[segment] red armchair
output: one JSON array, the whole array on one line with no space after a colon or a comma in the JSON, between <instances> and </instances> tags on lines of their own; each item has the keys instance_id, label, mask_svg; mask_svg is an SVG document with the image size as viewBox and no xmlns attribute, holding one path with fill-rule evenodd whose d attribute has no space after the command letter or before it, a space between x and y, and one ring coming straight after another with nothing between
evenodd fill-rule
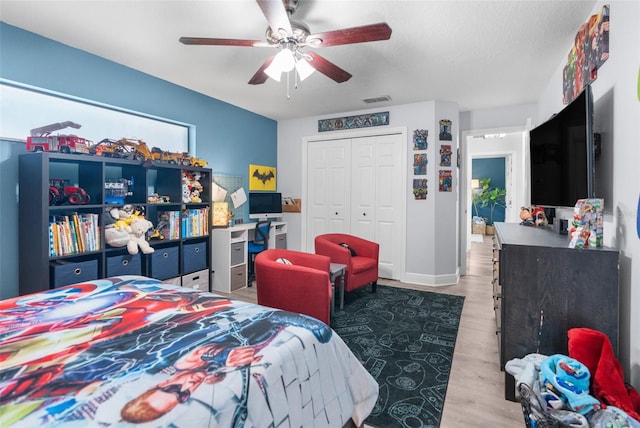
<instances>
[{"instance_id":1,"label":"red armchair","mask_svg":"<svg viewBox=\"0 0 640 428\"><path fill-rule=\"evenodd\" d=\"M344 291L351 291L372 284L372 292L376 292L378 278L379 244L353 235L336 233L326 234L315 236L315 250L316 254L324 255L330 258L332 263L338 263L346 265L345 271L344 286ZM342 247L340 244L346 244L349 248ZM351 250L356 254L352 256Z\"/></svg>"},{"instance_id":2,"label":"red armchair","mask_svg":"<svg viewBox=\"0 0 640 428\"><path fill-rule=\"evenodd\" d=\"M311 253L280 249L268 249L255 256L255 269L258 304L288 311L300 313L311 316L328 324L330 323L330 313L332 289L329 274L330 258ZM292 264L286 264L278 262L281 257Z\"/></svg>"}]
</instances>

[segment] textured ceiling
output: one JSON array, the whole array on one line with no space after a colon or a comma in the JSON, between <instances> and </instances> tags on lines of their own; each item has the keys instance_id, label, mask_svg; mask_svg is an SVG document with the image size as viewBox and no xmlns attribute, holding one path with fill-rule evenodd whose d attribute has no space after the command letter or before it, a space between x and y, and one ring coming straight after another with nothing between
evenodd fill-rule
<instances>
[{"instance_id":1,"label":"textured ceiling","mask_svg":"<svg viewBox=\"0 0 640 428\"><path fill-rule=\"evenodd\" d=\"M271 48L211 46L185 46L177 41L182 36L230 38L263 40L268 23L254 0L164 1L153 0L15 1L0 0L0 19L7 23L141 71L276 120L357 110L431 100L454 101L462 111L535 102L552 74L567 55L576 33L595 5L595 1L430 1L302 0L293 18L306 22L314 33L387 21L392 30L391 40L321 48L317 52L354 76L349 81L339 84L317 72L291 91L291 99L287 99L285 78L280 84L269 79L264 85L248 85L248 81L267 58L276 52ZM389 96L392 101L366 105L362 99Z\"/></svg>"}]
</instances>

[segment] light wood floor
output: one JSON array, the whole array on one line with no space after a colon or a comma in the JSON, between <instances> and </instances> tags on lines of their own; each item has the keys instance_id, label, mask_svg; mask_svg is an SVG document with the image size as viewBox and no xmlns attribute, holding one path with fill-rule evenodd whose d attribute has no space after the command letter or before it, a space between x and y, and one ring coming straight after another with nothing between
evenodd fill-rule
<instances>
[{"instance_id":1,"label":"light wood floor","mask_svg":"<svg viewBox=\"0 0 640 428\"><path fill-rule=\"evenodd\" d=\"M472 243L472 248L468 256L467 275L461 278L458 284L444 287L429 287L406 284L396 281L380 280L379 284L466 296L457 338L441 424L441 428L475 427L506 428L525 427L520 404L504 400L504 373L500 371L493 310L491 281L492 267L491 237L484 236L484 243ZM238 290L230 295L234 299L256 302L255 287Z\"/></svg>"}]
</instances>

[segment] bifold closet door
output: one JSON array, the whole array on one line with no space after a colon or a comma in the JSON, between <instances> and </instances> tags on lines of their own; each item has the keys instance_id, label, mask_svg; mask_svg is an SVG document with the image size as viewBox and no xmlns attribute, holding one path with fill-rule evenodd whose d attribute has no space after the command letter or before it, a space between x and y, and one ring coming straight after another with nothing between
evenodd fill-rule
<instances>
[{"instance_id":1,"label":"bifold closet door","mask_svg":"<svg viewBox=\"0 0 640 428\"><path fill-rule=\"evenodd\" d=\"M308 203L306 235L306 249L313 251L315 236L325 233L350 233L380 243L380 276L385 278L400 279L403 272L403 246L404 239L402 226L405 200L402 183L405 178L402 166L403 156L407 156L403 148L403 139L401 134L393 134L309 142L307 148L307 193Z\"/></svg>"},{"instance_id":2,"label":"bifold closet door","mask_svg":"<svg viewBox=\"0 0 640 428\"><path fill-rule=\"evenodd\" d=\"M339 140L309 142L307 148L307 181L308 191L306 239L306 248L313 252L315 236L326 233L350 233L350 200L351 149L350 140L339 139Z\"/></svg>"},{"instance_id":3,"label":"bifold closet door","mask_svg":"<svg viewBox=\"0 0 640 428\"><path fill-rule=\"evenodd\" d=\"M380 277L400 279L401 271L401 257L404 238L401 233L402 211L401 207L404 202L404 196L401 190L404 178L401 167L402 157L402 139L400 134L392 134L351 139L351 210L350 233L380 243L379 265Z\"/></svg>"}]
</instances>

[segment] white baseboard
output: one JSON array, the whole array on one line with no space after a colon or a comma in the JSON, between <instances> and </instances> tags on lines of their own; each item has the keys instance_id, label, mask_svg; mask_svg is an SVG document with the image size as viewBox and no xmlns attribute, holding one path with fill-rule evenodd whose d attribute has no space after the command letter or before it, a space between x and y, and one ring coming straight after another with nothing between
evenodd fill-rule
<instances>
[{"instance_id":1,"label":"white baseboard","mask_svg":"<svg viewBox=\"0 0 640 428\"><path fill-rule=\"evenodd\" d=\"M440 275L429 275L410 273L406 273L401 281L406 283L419 285L432 286L444 286L453 285L458 283L460 275L458 271L456 274Z\"/></svg>"}]
</instances>

